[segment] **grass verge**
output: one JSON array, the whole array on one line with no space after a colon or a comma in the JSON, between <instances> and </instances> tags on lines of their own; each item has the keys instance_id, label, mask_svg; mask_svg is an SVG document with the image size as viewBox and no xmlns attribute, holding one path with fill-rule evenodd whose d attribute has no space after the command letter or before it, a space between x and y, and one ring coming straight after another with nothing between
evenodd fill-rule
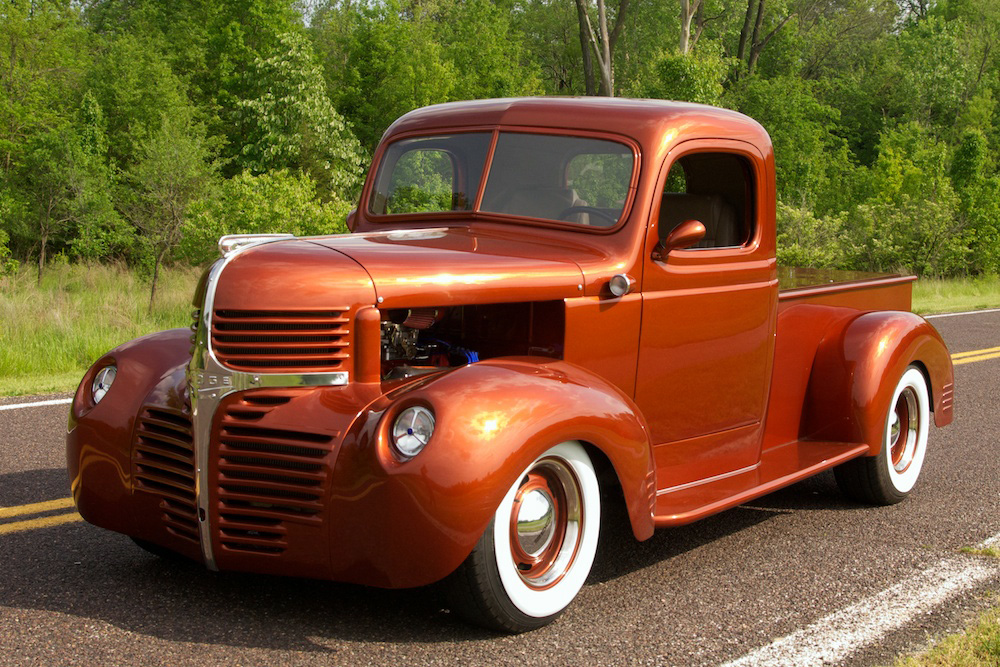
<instances>
[{"instance_id":1,"label":"grass verge","mask_svg":"<svg viewBox=\"0 0 1000 667\"><path fill-rule=\"evenodd\" d=\"M169 269L162 274L155 307L148 312L149 282L125 267L93 264L65 264L52 266L46 272L41 286L37 285L35 272L29 268L0 278L0 395L21 395L73 391L87 368L107 351L122 343L148 333L171 328L189 326L190 302L201 269L182 267Z\"/></svg>"},{"instance_id":2,"label":"grass verge","mask_svg":"<svg viewBox=\"0 0 1000 667\"><path fill-rule=\"evenodd\" d=\"M23 395L73 391L87 368L100 356L119 344L151 332L189 325L190 300L201 269L186 267L169 268L163 272L156 305L152 313L147 311L149 282L123 266L91 264L50 265L41 286L37 285L34 270L26 267L13 275L0 278L0 395ZM924 314L1000 307L1000 277L971 279L922 279L915 284L913 299L914 311Z\"/></svg>"},{"instance_id":3,"label":"grass verge","mask_svg":"<svg viewBox=\"0 0 1000 667\"><path fill-rule=\"evenodd\" d=\"M925 653L919 655L902 657L894 663L893 667L977 667L1000 665L1000 609L995 608L980 615L976 621L964 632L946 637Z\"/></svg>"},{"instance_id":4,"label":"grass verge","mask_svg":"<svg viewBox=\"0 0 1000 667\"><path fill-rule=\"evenodd\" d=\"M923 278L916 282L913 293L913 310L921 315L949 312L959 312L990 308L1000 308L1000 277L990 276L977 278L957 279Z\"/></svg>"}]
</instances>

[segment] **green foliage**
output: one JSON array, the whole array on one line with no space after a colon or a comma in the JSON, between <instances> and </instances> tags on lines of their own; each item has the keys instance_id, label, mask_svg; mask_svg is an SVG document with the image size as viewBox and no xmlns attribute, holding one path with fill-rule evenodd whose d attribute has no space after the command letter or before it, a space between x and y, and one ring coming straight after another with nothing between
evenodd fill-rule
<instances>
[{"instance_id":1,"label":"green foliage","mask_svg":"<svg viewBox=\"0 0 1000 667\"><path fill-rule=\"evenodd\" d=\"M779 199L797 207L811 208L821 215L844 208L852 196L855 177L846 142L832 131L840 115L837 110L819 101L813 92L811 82L796 77L783 76L772 79L746 78L728 92L728 103L758 121L769 131L774 147L777 176L777 190Z\"/></svg>"},{"instance_id":2,"label":"green foliage","mask_svg":"<svg viewBox=\"0 0 1000 667\"><path fill-rule=\"evenodd\" d=\"M383 3L358 7L347 5L336 10L332 8L316 17L315 30L319 31L330 22L339 28L335 35L323 36L326 41L323 57L327 70L328 84L334 103L352 123L363 146L371 152L384 131L395 118L415 108L452 99L456 76L455 65L447 60L441 46L434 39L432 27L418 16L406 17L398 0L389 0Z\"/></svg>"},{"instance_id":3,"label":"green foliage","mask_svg":"<svg viewBox=\"0 0 1000 667\"><path fill-rule=\"evenodd\" d=\"M347 232L345 219L351 205L341 200L320 201L317 195L317 185L307 173L278 170L255 175L247 171L223 182L213 197L201 200L190 209L184 225L183 241L178 251L178 256L194 263L203 263L218 255L217 240L225 234L258 233L290 233L298 235L317 235Z\"/></svg>"},{"instance_id":4,"label":"green foliage","mask_svg":"<svg viewBox=\"0 0 1000 667\"><path fill-rule=\"evenodd\" d=\"M721 105L724 91L723 84L729 74L732 64L719 55L702 50L694 54L685 54L665 53L658 58L641 94L645 97L686 101L714 105Z\"/></svg>"},{"instance_id":5,"label":"green foliage","mask_svg":"<svg viewBox=\"0 0 1000 667\"><path fill-rule=\"evenodd\" d=\"M354 194L360 181L363 163L360 146L343 119L335 110L327 94L321 70L315 60L311 45L304 37L293 32L281 36L275 53L267 58L259 58L246 76L248 89L254 89L256 93L239 102L246 141L238 160L243 167L257 173L280 169L300 169L306 172L318 183L321 196L347 198Z\"/></svg>"},{"instance_id":6,"label":"green foliage","mask_svg":"<svg viewBox=\"0 0 1000 667\"><path fill-rule=\"evenodd\" d=\"M51 256L103 261L116 260L155 274L162 260L197 261L214 252L215 236L227 231L335 230L358 192L363 158L397 117L417 107L451 100L538 94L584 94L587 89L576 3L563 0L322 0L306 3L289 0L128 0L9 2L0 17L0 260L37 263L40 274ZM962 275L1000 274L1000 4L992 0L939 0L922 13L904 12L896 0L703 0L691 23L688 53L679 54L681 19L679 2L609 2L610 24L627 7L614 47L615 88L623 94L708 103L738 109L759 121L773 138L777 175L779 245L782 262ZM393 211L451 208L449 177L429 164L413 164L421 179L393 188ZM588 201L612 201L616 195L595 169L571 176Z\"/></svg>"},{"instance_id":7,"label":"green foliage","mask_svg":"<svg viewBox=\"0 0 1000 667\"><path fill-rule=\"evenodd\" d=\"M139 159L140 146L159 131L164 118L194 115L183 82L174 74L165 58L158 52L131 35L122 35L113 38L102 50L93 69L87 79L89 91L102 111L107 135L109 160L118 168L130 169Z\"/></svg>"},{"instance_id":8,"label":"green foliage","mask_svg":"<svg viewBox=\"0 0 1000 667\"><path fill-rule=\"evenodd\" d=\"M818 218L808 209L795 208L779 201L776 212L778 261L781 266L829 268L835 268L844 265L844 254L841 241L846 223L843 215Z\"/></svg>"},{"instance_id":9,"label":"green foliage","mask_svg":"<svg viewBox=\"0 0 1000 667\"><path fill-rule=\"evenodd\" d=\"M19 267L19 262L11 258L10 250L7 245L9 237L6 231L0 229L0 276L16 272Z\"/></svg>"}]
</instances>

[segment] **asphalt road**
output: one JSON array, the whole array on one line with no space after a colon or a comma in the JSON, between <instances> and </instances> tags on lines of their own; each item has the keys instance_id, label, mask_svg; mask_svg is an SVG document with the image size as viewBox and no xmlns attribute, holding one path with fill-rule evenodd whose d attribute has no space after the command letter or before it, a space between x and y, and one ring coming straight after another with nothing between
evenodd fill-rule
<instances>
[{"instance_id":1,"label":"asphalt road","mask_svg":"<svg viewBox=\"0 0 1000 667\"><path fill-rule=\"evenodd\" d=\"M1000 602L991 592L1000 584L1000 562L958 552L1000 532L1000 468L997 464L1000 357L956 366L957 422L933 432L921 481L906 502L889 508L870 508L844 500L828 473L685 528L660 531L648 542L635 543L623 517L604 536L593 575L574 604L553 626L517 637L498 636L462 625L444 611L434 590L386 591L321 582L209 572L197 565L160 560L135 547L128 538L76 521L45 526L72 516L68 507L9 509L69 496L63 445L67 405L0 410L0 665L391 665L455 664L494 665L715 664L732 660L825 617L914 578L943 559L983 563L992 573L970 590L918 613L914 619L852 654L844 664L885 664L899 651L922 646L931 636L961 626L974 611ZM955 353L1000 346L999 312L932 320ZM50 397L0 400L0 405Z\"/></svg>"}]
</instances>

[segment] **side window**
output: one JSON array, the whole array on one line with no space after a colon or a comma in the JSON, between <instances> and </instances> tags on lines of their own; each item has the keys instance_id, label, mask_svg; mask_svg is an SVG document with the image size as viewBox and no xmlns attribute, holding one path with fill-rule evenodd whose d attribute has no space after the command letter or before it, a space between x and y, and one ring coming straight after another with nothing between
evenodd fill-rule
<instances>
[{"instance_id":1,"label":"side window","mask_svg":"<svg viewBox=\"0 0 1000 667\"><path fill-rule=\"evenodd\" d=\"M745 158L731 153L699 153L686 155L675 162L669 172L662 196L658 224L658 235L662 239L680 223L694 218L706 226L706 236L695 248L740 247L753 238L754 205L753 196L754 188L751 166Z\"/></svg>"},{"instance_id":2,"label":"side window","mask_svg":"<svg viewBox=\"0 0 1000 667\"><path fill-rule=\"evenodd\" d=\"M390 181L385 213L390 214L430 212L451 210L454 176L452 157L445 151L437 149L415 149L404 153L397 162Z\"/></svg>"}]
</instances>

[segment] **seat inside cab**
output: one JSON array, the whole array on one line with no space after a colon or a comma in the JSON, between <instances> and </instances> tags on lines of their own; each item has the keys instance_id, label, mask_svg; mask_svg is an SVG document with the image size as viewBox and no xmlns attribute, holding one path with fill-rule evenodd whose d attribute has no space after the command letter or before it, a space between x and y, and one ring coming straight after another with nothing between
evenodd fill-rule
<instances>
[{"instance_id":1,"label":"seat inside cab","mask_svg":"<svg viewBox=\"0 0 1000 667\"><path fill-rule=\"evenodd\" d=\"M742 247L753 235L753 210L751 172L745 159L735 154L725 153L701 153L684 156L672 165L662 196L658 221L658 234L661 241L677 226L683 222L692 219L702 222L706 228L706 235L694 248Z\"/></svg>"}]
</instances>

